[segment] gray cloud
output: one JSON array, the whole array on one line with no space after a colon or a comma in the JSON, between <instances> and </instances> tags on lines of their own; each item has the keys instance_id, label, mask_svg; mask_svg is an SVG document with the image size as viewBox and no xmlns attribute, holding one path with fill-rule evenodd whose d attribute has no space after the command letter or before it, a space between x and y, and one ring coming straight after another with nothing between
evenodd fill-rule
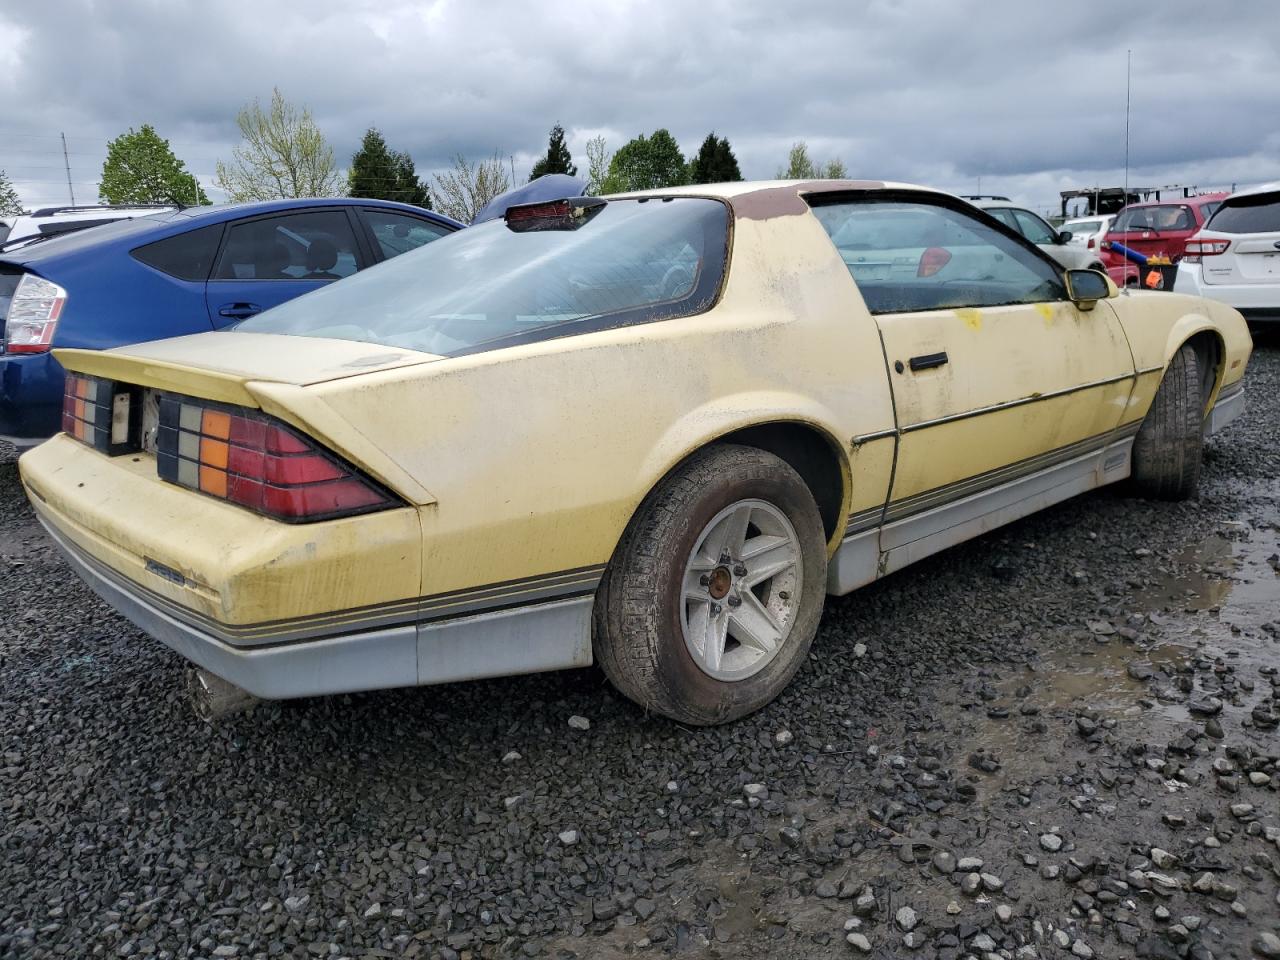
<instances>
[{"instance_id":1,"label":"gray cloud","mask_svg":"<svg viewBox=\"0 0 1280 960\"><path fill-rule=\"evenodd\" d=\"M840 156L854 175L917 181L957 190L1002 191L1046 207L1065 186L1120 182L1123 177L1125 50L1133 50L1131 182L1214 185L1280 179L1280 12L1272 0L1241 0L1220 15L1197 0L1169 0L1154 17L1093 0L1064 5L1008 0L944 4L925 0L816 1L799 8L758 0L584 3L439 0L432 3L356 0L310 0L306 5L227 0L216 4L129 0L69 0L0 10L0 99L0 161L29 203L65 199L59 131L67 132L78 199L93 199L106 141L132 126L151 122L206 184L238 138L233 120L240 105L279 86L290 100L309 106L344 165L368 125L377 125L394 147L410 151L422 173L443 168L453 154L510 156L523 178L553 122L565 124L577 159L588 136L603 131L614 148L635 134L666 126L690 153L711 128L731 139L747 177L770 177L784 161L790 143L804 138L818 157Z\"/></svg>"}]
</instances>

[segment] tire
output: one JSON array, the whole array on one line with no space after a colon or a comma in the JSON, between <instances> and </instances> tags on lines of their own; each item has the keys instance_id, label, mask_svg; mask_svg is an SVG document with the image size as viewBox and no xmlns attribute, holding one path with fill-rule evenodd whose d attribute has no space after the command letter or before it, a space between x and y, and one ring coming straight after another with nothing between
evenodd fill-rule
<instances>
[{"instance_id":1,"label":"tire","mask_svg":"<svg viewBox=\"0 0 1280 960\"><path fill-rule=\"evenodd\" d=\"M1184 344L1173 357L1134 442L1132 457L1131 487L1135 493L1146 497L1170 500L1190 499L1196 496L1200 478L1203 447L1203 405L1199 358L1192 347Z\"/></svg>"},{"instance_id":2,"label":"tire","mask_svg":"<svg viewBox=\"0 0 1280 960\"><path fill-rule=\"evenodd\" d=\"M826 590L826 539L816 502L800 475L776 456L752 447L724 444L703 449L666 478L641 505L609 564L596 596L593 637L594 656L615 688L645 709L689 725L711 725L735 720L765 706L783 690L805 659L820 620ZM727 547L728 561L707 559L720 542L732 544L739 525L746 537L741 558ZM741 642L733 635L746 636L761 625L780 634L773 653L764 652L768 641ZM723 655L707 653L718 646L708 638L723 619ZM753 579L776 566L780 571L752 588ZM688 585L696 584L697 597L687 597Z\"/></svg>"}]
</instances>

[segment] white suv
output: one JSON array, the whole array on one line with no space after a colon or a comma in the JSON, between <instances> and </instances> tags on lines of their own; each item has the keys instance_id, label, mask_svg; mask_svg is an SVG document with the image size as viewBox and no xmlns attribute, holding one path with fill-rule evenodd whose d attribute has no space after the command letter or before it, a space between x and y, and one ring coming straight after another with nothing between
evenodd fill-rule
<instances>
[{"instance_id":1,"label":"white suv","mask_svg":"<svg viewBox=\"0 0 1280 960\"><path fill-rule=\"evenodd\" d=\"M1220 301L1238 309L1250 323L1280 322L1280 182L1239 191L1227 198L1199 232L1187 241L1184 257L1179 263L1174 288L1177 292L1188 293Z\"/></svg>"},{"instance_id":2,"label":"white suv","mask_svg":"<svg viewBox=\"0 0 1280 960\"><path fill-rule=\"evenodd\" d=\"M47 207L17 217L12 223L7 236L0 239L5 249L12 249L40 238L45 238L79 230L117 220L134 218L179 209L173 205L93 205L86 206Z\"/></svg>"}]
</instances>

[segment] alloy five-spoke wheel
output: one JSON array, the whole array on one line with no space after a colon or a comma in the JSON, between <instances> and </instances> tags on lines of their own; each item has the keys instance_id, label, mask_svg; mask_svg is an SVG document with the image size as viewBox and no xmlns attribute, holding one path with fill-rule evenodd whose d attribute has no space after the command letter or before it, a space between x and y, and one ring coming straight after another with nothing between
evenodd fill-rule
<instances>
[{"instance_id":1,"label":"alloy five-spoke wheel","mask_svg":"<svg viewBox=\"0 0 1280 960\"><path fill-rule=\"evenodd\" d=\"M827 537L812 491L791 466L766 450L725 443L702 449L666 477L641 505L610 562L595 601L594 654L608 677L621 692L648 709L687 723L706 725L735 719L762 707L780 693L805 659L820 619L826 583Z\"/></svg>"},{"instance_id":2,"label":"alloy five-spoke wheel","mask_svg":"<svg viewBox=\"0 0 1280 960\"><path fill-rule=\"evenodd\" d=\"M760 671L776 656L790 633L803 582L798 537L791 523L780 509L760 499L738 501L722 509L704 528L685 567L682 624L684 640L695 663L707 675L720 681L742 680Z\"/></svg>"}]
</instances>

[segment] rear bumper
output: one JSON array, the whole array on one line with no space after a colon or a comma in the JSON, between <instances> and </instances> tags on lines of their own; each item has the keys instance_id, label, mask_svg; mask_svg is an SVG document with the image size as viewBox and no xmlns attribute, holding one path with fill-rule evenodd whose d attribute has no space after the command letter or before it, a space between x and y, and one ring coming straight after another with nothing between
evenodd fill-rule
<instances>
[{"instance_id":1,"label":"rear bumper","mask_svg":"<svg viewBox=\"0 0 1280 960\"><path fill-rule=\"evenodd\" d=\"M1202 297L1224 303L1238 310L1249 323L1275 322L1280 321L1280 283L1268 284L1210 284L1204 282L1200 263L1188 263L1184 260L1179 263L1174 290L1178 292Z\"/></svg>"},{"instance_id":2,"label":"rear bumper","mask_svg":"<svg viewBox=\"0 0 1280 960\"><path fill-rule=\"evenodd\" d=\"M39 510L39 520L72 567L95 593L142 630L190 661L263 699L283 699L432 684L591 665L590 632L592 597L588 595L428 623L414 623L266 646L238 647L167 612L138 586L81 550Z\"/></svg>"},{"instance_id":3,"label":"rear bumper","mask_svg":"<svg viewBox=\"0 0 1280 960\"><path fill-rule=\"evenodd\" d=\"M0 355L0 437L20 447L29 447L54 435L60 428L64 373L63 369L50 353L20 355Z\"/></svg>"}]
</instances>

